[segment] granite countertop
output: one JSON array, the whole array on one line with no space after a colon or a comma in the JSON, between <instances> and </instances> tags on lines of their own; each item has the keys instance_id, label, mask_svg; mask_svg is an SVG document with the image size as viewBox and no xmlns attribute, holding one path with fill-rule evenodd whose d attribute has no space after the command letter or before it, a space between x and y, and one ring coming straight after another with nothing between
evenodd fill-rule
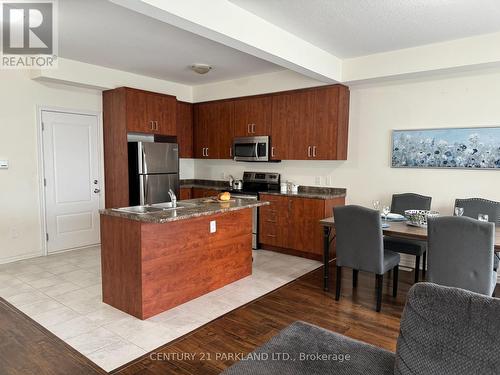
<instances>
[{"instance_id":1,"label":"granite countertop","mask_svg":"<svg viewBox=\"0 0 500 375\"><path fill-rule=\"evenodd\" d=\"M115 209L106 209L100 210L100 214L124 218L141 222L161 224L170 222L223 213L262 206L269 205L269 202L253 200L254 199L233 199L228 202L206 202L209 198L194 199L180 201L177 203L194 203L198 205L191 207L184 207L180 209L160 211L151 213L141 214L122 211Z\"/></svg>"},{"instance_id":2,"label":"granite countertop","mask_svg":"<svg viewBox=\"0 0 500 375\"><path fill-rule=\"evenodd\" d=\"M347 192L343 191L322 192L320 191L315 192L309 191L300 191L300 190L296 193L289 192L285 193L282 193L278 191L274 192L263 192L263 194L274 195L294 197L308 198L313 199L321 199L326 200L345 197ZM338 189L341 190L343 189Z\"/></svg>"},{"instance_id":3,"label":"granite countertop","mask_svg":"<svg viewBox=\"0 0 500 375\"><path fill-rule=\"evenodd\" d=\"M346 189L344 188L309 186L299 186L299 189L297 193L282 193L279 191L261 191L262 194L278 195L285 196L298 197L316 199L322 199L326 200L331 199L346 197ZM181 180L181 187L186 188L203 188L215 190L231 190L227 181L209 180Z\"/></svg>"}]
</instances>

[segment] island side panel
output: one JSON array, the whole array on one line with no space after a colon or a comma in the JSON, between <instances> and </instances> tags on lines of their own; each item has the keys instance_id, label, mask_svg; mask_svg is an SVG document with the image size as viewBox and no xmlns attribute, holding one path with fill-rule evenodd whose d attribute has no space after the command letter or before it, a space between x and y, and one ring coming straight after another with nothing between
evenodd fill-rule
<instances>
[{"instance_id":1,"label":"island side panel","mask_svg":"<svg viewBox=\"0 0 500 375\"><path fill-rule=\"evenodd\" d=\"M140 256L141 240L141 222L111 216L101 215L101 258L103 302L139 318L142 318L141 260Z\"/></svg>"},{"instance_id":2,"label":"island side panel","mask_svg":"<svg viewBox=\"0 0 500 375\"><path fill-rule=\"evenodd\" d=\"M238 211L206 216L163 224L142 224L142 236L143 320L229 284L252 274L252 209L244 209ZM216 233L210 233L210 222L215 220L217 229Z\"/></svg>"}]
</instances>

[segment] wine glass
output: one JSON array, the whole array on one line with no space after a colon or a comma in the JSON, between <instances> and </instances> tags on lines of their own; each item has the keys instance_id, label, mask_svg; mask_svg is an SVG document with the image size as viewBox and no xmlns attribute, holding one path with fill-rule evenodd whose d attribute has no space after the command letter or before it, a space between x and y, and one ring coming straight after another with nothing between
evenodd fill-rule
<instances>
[{"instance_id":1,"label":"wine glass","mask_svg":"<svg viewBox=\"0 0 500 375\"><path fill-rule=\"evenodd\" d=\"M380 201L378 200L373 200L372 203L374 209L378 211L380 211Z\"/></svg>"},{"instance_id":2,"label":"wine glass","mask_svg":"<svg viewBox=\"0 0 500 375\"><path fill-rule=\"evenodd\" d=\"M387 216L390 212L390 207L388 206L383 206L383 209L384 219L387 223Z\"/></svg>"},{"instance_id":3,"label":"wine glass","mask_svg":"<svg viewBox=\"0 0 500 375\"><path fill-rule=\"evenodd\" d=\"M463 216L464 212L464 208L462 207L455 207L454 214L455 212L455 216Z\"/></svg>"},{"instance_id":4,"label":"wine glass","mask_svg":"<svg viewBox=\"0 0 500 375\"><path fill-rule=\"evenodd\" d=\"M478 214L478 220L481 221L488 222L489 220L489 216L486 214Z\"/></svg>"}]
</instances>

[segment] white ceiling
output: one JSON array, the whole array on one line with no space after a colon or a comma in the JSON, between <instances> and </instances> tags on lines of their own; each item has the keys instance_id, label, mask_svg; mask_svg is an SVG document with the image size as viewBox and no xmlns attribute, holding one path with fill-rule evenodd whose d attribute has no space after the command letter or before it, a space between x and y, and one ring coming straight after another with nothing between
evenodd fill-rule
<instances>
[{"instance_id":1,"label":"white ceiling","mask_svg":"<svg viewBox=\"0 0 500 375\"><path fill-rule=\"evenodd\" d=\"M500 31L500 0L229 0L233 3L293 34L341 58L347 58L412 47Z\"/></svg>"},{"instance_id":2,"label":"white ceiling","mask_svg":"<svg viewBox=\"0 0 500 375\"><path fill-rule=\"evenodd\" d=\"M191 85L195 85L282 70L283 68L271 63L143 15L104 0L59 0L59 53L61 57L112 68L147 76ZM213 70L204 76L190 71L189 66L194 63L206 63L213 66Z\"/></svg>"}]
</instances>

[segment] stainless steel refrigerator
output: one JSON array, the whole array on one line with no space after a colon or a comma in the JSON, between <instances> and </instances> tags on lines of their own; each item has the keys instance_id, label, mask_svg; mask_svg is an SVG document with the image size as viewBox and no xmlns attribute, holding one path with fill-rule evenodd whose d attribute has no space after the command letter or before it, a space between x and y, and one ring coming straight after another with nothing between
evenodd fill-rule
<instances>
[{"instance_id":1,"label":"stainless steel refrigerator","mask_svg":"<svg viewBox=\"0 0 500 375\"><path fill-rule=\"evenodd\" d=\"M179 173L178 144L174 143L140 142L128 142L128 148L129 170L129 193L130 205L144 205L158 203L169 202L170 198L168 192L170 188L179 196Z\"/></svg>"}]
</instances>

